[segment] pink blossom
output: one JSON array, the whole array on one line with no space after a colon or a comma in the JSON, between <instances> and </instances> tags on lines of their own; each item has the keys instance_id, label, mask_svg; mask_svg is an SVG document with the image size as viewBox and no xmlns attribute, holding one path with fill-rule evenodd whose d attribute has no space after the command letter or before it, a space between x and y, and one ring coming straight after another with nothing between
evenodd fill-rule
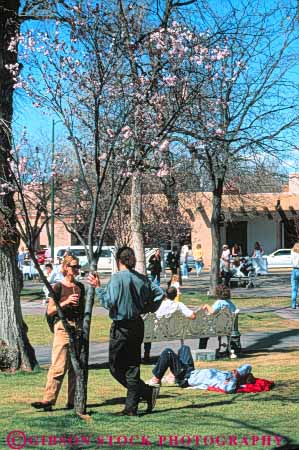
<instances>
[{"instance_id":1,"label":"pink blossom","mask_svg":"<svg viewBox=\"0 0 299 450\"><path fill-rule=\"evenodd\" d=\"M25 157L21 157L19 161L18 169L20 174L21 174L21 175L25 173L27 162L27 158Z\"/></svg>"},{"instance_id":2,"label":"pink blossom","mask_svg":"<svg viewBox=\"0 0 299 450\"><path fill-rule=\"evenodd\" d=\"M130 127L128 126L124 126L126 127L123 127L121 131L123 133L123 137L126 141L127 140L133 135L133 133Z\"/></svg>"},{"instance_id":3,"label":"pink blossom","mask_svg":"<svg viewBox=\"0 0 299 450\"><path fill-rule=\"evenodd\" d=\"M175 76L166 76L168 77L164 77L163 80L166 84L166 85L170 86L174 86L177 80L177 77Z\"/></svg>"},{"instance_id":4,"label":"pink blossom","mask_svg":"<svg viewBox=\"0 0 299 450\"><path fill-rule=\"evenodd\" d=\"M165 152L168 151L169 147L169 142L168 140L164 140L161 144L160 146L160 150L161 152Z\"/></svg>"},{"instance_id":5,"label":"pink blossom","mask_svg":"<svg viewBox=\"0 0 299 450\"><path fill-rule=\"evenodd\" d=\"M162 177L167 176L171 173L170 172L168 168L162 168L160 169L159 169L156 175L159 177Z\"/></svg>"},{"instance_id":6,"label":"pink blossom","mask_svg":"<svg viewBox=\"0 0 299 450\"><path fill-rule=\"evenodd\" d=\"M225 131L220 128L218 128L215 130L215 134L218 136L223 136L225 133Z\"/></svg>"},{"instance_id":7,"label":"pink blossom","mask_svg":"<svg viewBox=\"0 0 299 450\"><path fill-rule=\"evenodd\" d=\"M110 138L114 138L115 136L115 135L114 131L110 128L107 129L107 133L109 137Z\"/></svg>"},{"instance_id":8,"label":"pink blossom","mask_svg":"<svg viewBox=\"0 0 299 450\"><path fill-rule=\"evenodd\" d=\"M104 153L98 157L98 160L103 161L107 159L107 155L108 154Z\"/></svg>"}]
</instances>

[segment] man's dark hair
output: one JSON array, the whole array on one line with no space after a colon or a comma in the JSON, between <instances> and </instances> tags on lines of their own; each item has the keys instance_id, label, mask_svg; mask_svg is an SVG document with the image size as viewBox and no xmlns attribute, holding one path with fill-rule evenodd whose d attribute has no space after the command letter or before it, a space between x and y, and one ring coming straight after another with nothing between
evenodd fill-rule
<instances>
[{"instance_id":1,"label":"man's dark hair","mask_svg":"<svg viewBox=\"0 0 299 450\"><path fill-rule=\"evenodd\" d=\"M231 298L231 295L230 290L227 286L223 285L218 285L215 290L216 296L219 299L227 300Z\"/></svg>"},{"instance_id":2,"label":"man's dark hair","mask_svg":"<svg viewBox=\"0 0 299 450\"><path fill-rule=\"evenodd\" d=\"M177 289L174 287L169 287L166 291L166 295L168 299L173 300L174 300L177 295Z\"/></svg>"},{"instance_id":3,"label":"man's dark hair","mask_svg":"<svg viewBox=\"0 0 299 450\"><path fill-rule=\"evenodd\" d=\"M46 263L45 266L45 268L49 268L53 269L53 265L50 263Z\"/></svg>"},{"instance_id":4,"label":"man's dark hair","mask_svg":"<svg viewBox=\"0 0 299 450\"><path fill-rule=\"evenodd\" d=\"M125 246L120 248L119 248L116 254L116 261L121 263L126 266L130 270L134 268L136 264L136 259L134 251L132 248Z\"/></svg>"}]
</instances>

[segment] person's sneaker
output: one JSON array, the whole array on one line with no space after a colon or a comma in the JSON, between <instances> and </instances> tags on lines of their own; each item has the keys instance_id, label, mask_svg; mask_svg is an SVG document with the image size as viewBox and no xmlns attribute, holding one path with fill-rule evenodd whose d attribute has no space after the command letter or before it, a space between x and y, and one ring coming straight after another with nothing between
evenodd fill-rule
<instances>
[{"instance_id":1,"label":"person's sneaker","mask_svg":"<svg viewBox=\"0 0 299 450\"><path fill-rule=\"evenodd\" d=\"M157 399L159 394L160 388L160 386L156 387L157 386L152 386L152 392L151 397L147 402L148 406L146 411L147 413L151 413L153 410L156 404Z\"/></svg>"},{"instance_id":2,"label":"person's sneaker","mask_svg":"<svg viewBox=\"0 0 299 450\"><path fill-rule=\"evenodd\" d=\"M150 385L148 386L156 387L160 387L161 385L161 380L158 378L154 376L150 379L151 380L146 381L146 384Z\"/></svg>"},{"instance_id":3,"label":"person's sneaker","mask_svg":"<svg viewBox=\"0 0 299 450\"><path fill-rule=\"evenodd\" d=\"M52 411L52 407L53 405L49 402L34 402L30 405L36 409L43 409L45 411Z\"/></svg>"},{"instance_id":4,"label":"person's sneaker","mask_svg":"<svg viewBox=\"0 0 299 450\"><path fill-rule=\"evenodd\" d=\"M163 384L174 385L175 383L175 377L172 375L168 375L162 378L162 382Z\"/></svg>"}]
</instances>

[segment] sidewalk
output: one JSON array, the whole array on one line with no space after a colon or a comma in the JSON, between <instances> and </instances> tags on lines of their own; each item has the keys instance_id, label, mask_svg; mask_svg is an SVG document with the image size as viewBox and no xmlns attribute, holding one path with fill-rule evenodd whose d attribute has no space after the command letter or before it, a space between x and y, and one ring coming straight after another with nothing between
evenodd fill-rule
<instances>
[{"instance_id":1,"label":"sidewalk","mask_svg":"<svg viewBox=\"0 0 299 450\"><path fill-rule=\"evenodd\" d=\"M254 332L245 334L241 336L241 345L242 343L243 354L250 352L266 350L267 351L277 351L290 350L293 348L298 350L299 344L299 329L290 329L290 330L266 332ZM89 364L105 364L108 360L108 343L90 343L90 351ZM176 351L180 348L180 340L175 341L169 341L154 343L152 343L151 357L158 357L165 347L169 347ZM35 349L38 362L42 365L46 364L50 364L51 356L51 346L35 346ZM218 346L218 338L210 338L208 344L208 349L215 350ZM192 340L191 339L186 341L192 350L196 350L198 347L198 339ZM298 311L298 319L299 317L299 309Z\"/></svg>"}]
</instances>

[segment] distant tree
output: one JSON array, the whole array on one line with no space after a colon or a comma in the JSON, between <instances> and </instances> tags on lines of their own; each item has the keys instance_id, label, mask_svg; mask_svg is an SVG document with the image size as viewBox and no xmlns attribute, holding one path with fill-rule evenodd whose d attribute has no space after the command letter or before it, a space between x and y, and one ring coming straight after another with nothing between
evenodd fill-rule
<instances>
[{"instance_id":1,"label":"distant tree","mask_svg":"<svg viewBox=\"0 0 299 450\"><path fill-rule=\"evenodd\" d=\"M221 11L207 7L202 21L208 22L220 40L222 50L214 54L215 65L205 64L206 80L201 97L195 99L187 114L176 131L192 155L209 175L213 197L211 224L212 241L211 290L213 292L218 281L219 275L220 243L220 226L222 219L222 197L225 185L242 173L242 168L253 171L257 170L260 160L270 156L281 162L291 149L295 142L298 128L298 86L294 74L299 60L293 51L298 43L298 34L296 30L294 10L291 6L282 7L278 3L272 4L269 11L263 5L253 0L240 7L230 3ZM223 59L223 50L227 57Z\"/></svg>"}]
</instances>

